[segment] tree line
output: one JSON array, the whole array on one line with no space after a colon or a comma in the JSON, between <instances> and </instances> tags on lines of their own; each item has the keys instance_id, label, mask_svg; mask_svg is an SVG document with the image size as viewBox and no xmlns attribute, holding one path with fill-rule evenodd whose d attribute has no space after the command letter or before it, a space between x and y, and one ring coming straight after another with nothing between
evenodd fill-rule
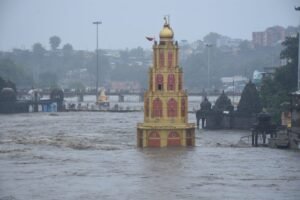
<instances>
[{"instance_id":1,"label":"tree line","mask_svg":"<svg viewBox=\"0 0 300 200\"><path fill-rule=\"evenodd\" d=\"M96 51L75 50L72 45L68 43L61 45L62 41L58 36L53 36L49 38L50 49L46 49L41 43L34 43L31 49L15 49L11 52L0 52L0 74L4 79L11 80L21 87L38 87L45 88L61 86L64 88L79 88L92 87L95 85L96 65ZM190 52L190 46L180 46L180 64L184 72L185 87L189 89L196 89L201 90L206 87L207 80L208 60L208 48L205 47L205 43L212 43L213 45L210 49L210 65L211 83L212 87L217 88L221 86L220 78L226 76L242 75L251 78L252 74L255 69L262 70L266 67L274 66L278 66L280 61L279 55L282 48L280 45L270 47L252 48L250 41L243 41L234 49L227 47L217 47L215 43L216 41L216 34L208 34L203 41L199 42L198 46ZM152 61L152 51L137 47L137 48L121 50L99 50L100 69L99 74L101 87L107 85L113 81L134 81L139 83L143 88L147 88L148 69Z\"/></svg>"}]
</instances>

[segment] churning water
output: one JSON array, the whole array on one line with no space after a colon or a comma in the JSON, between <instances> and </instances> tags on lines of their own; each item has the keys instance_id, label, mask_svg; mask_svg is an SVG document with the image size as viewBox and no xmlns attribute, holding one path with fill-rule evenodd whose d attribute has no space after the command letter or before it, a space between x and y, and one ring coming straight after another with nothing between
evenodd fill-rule
<instances>
[{"instance_id":1,"label":"churning water","mask_svg":"<svg viewBox=\"0 0 300 200\"><path fill-rule=\"evenodd\" d=\"M41 113L6 115L0 115L0 200L70 200L83 199L87 200L118 199L249 199L276 199L280 200L287 199L300 200L300 152L296 151L272 149L259 147L253 148L239 141L240 137L251 134L247 131L211 131L201 130L196 132L197 138L196 147L190 148L136 149L136 122L143 122L143 113L74 112L53 114ZM194 115L189 114L190 122L195 122Z\"/></svg>"}]
</instances>

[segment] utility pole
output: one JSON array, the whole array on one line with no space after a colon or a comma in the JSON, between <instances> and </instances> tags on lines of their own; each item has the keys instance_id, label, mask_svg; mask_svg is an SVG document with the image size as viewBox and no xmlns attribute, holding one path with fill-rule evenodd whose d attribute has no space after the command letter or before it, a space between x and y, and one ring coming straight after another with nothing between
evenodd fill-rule
<instances>
[{"instance_id":1,"label":"utility pole","mask_svg":"<svg viewBox=\"0 0 300 200\"><path fill-rule=\"evenodd\" d=\"M207 88L209 91L210 85L210 48L214 45L210 44L206 44L207 50L208 50L207 65L208 65L207 68Z\"/></svg>"},{"instance_id":2,"label":"utility pole","mask_svg":"<svg viewBox=\"0 0 300 200\"><path fill-rule=\"evenodd\" d=\"M298 72L297 85L297 89L300 90L300 30L298 30ZM296 12L297 11L300 11L300 5L299 7L295 7Z\"/></svg>"},{"instance_id":3,"label":"utility pole","mask_svg":"<svg viewBox=\"0 0 300 200\"><path fill-rule=\"evenodd\" d=\"M96 25L96 103L98 99L98 93L99 77L99 58L98 51L99 53L98 46L98 25L102 24L102 22L100 21L96 21L92 23Z\"/></svg>"},{"instance_id":4,"label":"utility pole","mask_svg":"<svg viewBox=\"0 0 300 200\"><path fill-rule=\"evenodd\" d=\"M232 100L233 108L235 105L234 106L235 97L235 78L233 75L233 95Z\"/></svg>"}]
</instances>

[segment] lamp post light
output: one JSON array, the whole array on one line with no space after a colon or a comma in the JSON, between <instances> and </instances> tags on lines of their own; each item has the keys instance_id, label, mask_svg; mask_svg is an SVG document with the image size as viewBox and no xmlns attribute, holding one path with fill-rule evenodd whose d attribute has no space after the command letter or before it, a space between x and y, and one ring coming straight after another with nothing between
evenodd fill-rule
<instances>
[{"instance_id":1,"label":"lamp post light","mask_svg":"<svg viewBox=\"0 0 300 200\"><path fill-rule=\"evenodd\" d=\"M98 93L99 77L99 59L98 55L99 57L98 52L99 52L98 47L98 25L102 24L102 22L100 21L96 21L92 23L96 25L96 103L98 99Z\"/></svg>"},{"instance_id":2,"label":"lamp post light","mask_svg":"<svg viewBox=\"0 0 300 200\"><path fill-rule=\"evenodd\" d=\"M209 91L210 85L210 48L214 45L210 44L206 44L207 50L208 50L207 65L207 88Z\"/></svg>"}]
</instances>

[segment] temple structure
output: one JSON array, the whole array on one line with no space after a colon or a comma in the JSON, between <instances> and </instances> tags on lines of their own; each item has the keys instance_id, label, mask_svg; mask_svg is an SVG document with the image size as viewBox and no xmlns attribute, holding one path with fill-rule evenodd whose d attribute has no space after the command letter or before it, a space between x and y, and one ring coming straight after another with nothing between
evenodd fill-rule
<instances>
[{"instance_id":1,"label":"temple structure","mask_svg":"<svg viewBox=\"0 0 300 200\"><path fill-rule=\"evenodd\" d=\"M153 47L153 64L149 70L149 87L144 96L144 122L137 125L137 147L155 147L178 146L194 146L195 142L195 123L188 123L188 101L186 91L183 90L183 73L178 61L179 53L178 43L173 41L174 34L168 20L165 17L165 23L160 33L160 40L158 44L155 40Z\"/></svg>"}]
</instances>

